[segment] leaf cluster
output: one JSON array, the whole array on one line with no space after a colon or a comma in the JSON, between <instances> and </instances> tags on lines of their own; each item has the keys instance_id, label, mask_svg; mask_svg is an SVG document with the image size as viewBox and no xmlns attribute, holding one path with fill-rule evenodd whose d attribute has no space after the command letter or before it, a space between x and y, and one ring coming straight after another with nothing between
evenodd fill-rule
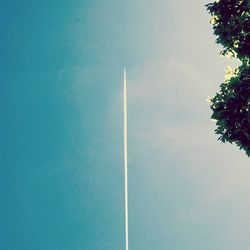
<instances>
[{"instance_id":1,"label":"leaf cluster","mask_svg":"<svg viewBox=\"0 0 250 250\"><path fill-rule=\"evenodd\" d=\"M215 133L219 135L219 140L226 142L235 143L239 148L244 150L249 157L250 155L250 0L221 0L206 5L208 11L212 16L211 23L214 29L214 33L217 37L216 42L223 46L222 55L229 55L238 58L242 64L228 77L227 77L225 82L220 85L220 90L214 97L210 99L211 103L211 108L213 112L212 117L216 122L217 127Z\"/></svg>"},{"instance_id":2,"label":"leaf cluster","mask_svg":"<svg viewBox=\"0 0 250 250\"><path fill-rule=\"evenodd\" d=\"M212 15L213 19L213 25L214 33L217 37L216 42L220 44L224 47L223 54L230 52L237 56L241 61L248 61L249 63L250 49L250 0L221 0L206 5L208 12Z\"/></svg>"}]
</instances>

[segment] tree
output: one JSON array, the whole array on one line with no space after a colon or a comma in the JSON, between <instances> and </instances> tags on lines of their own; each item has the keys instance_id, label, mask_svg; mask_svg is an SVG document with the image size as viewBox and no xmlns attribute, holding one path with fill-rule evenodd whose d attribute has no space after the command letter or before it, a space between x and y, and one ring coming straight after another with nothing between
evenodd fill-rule
<instances>
[{"instance_id":1,"label":"tree","mask_svg":"<svg viewBox=\"0 0 250 250\"><path fill-rule=\"evenodd\" d=\"M213 112L211 118L215 120L217 126L215 133L219 135L218 141L234 143L240 148L244 150L249 157L250 155L250 0L220 0L213 3L210 3L206 5L208 11L212 16L210 22L213 27L214 33L217 36L216 43L220 44L224 47L220 54L230 57L238 58L241 62L241 64L238 68L233 69L228 66L226 73L225 82L220 85L220 90L214 97L210 99L211 104L211 108Z\"/></svg>"}]
</instances>

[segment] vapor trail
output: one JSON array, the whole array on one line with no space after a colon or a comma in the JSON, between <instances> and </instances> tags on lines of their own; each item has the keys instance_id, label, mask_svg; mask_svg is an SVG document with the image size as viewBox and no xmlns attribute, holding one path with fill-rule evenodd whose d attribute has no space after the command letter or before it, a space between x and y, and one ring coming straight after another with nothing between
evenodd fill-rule
<instances>
[{"instance_id":1,"label":"vapor trail","mask_svg":"<svg viewBox=\"0 0 250 250\"><path fill-rule=\"evenodd\" d=\"M127 146L127 89L126 74L126 70L124 67L124 159L125 185L125 232L126 246L126 250L128 250L128 165Z\"/></svg>"}]
</instances>

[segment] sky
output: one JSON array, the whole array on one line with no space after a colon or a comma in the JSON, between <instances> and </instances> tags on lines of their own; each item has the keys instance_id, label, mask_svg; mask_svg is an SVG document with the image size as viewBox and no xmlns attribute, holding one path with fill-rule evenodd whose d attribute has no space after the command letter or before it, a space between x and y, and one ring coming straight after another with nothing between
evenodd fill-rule
<instances>
[{"instance_id":1,"label":"sky","mask_svg":"<svg viewBox=\"0 0 250 250\"><path fill-rule=\"evenodd\" d=\"M1 112L0 135L0 199L0 248L6 250L116 250L125 249L124 225L123 113L122 87L123 67L127 67L128 108L129 220L129 244L131 250L221 250L250 249L249 233L250 229L250 177L249 158L234 145L220 143L214 133L215 125L210 119L211 111L206 99L219 90L219 84L223 82L226 64L234 65L238 63L219 56L220 46L216 44L205 7L206 1L142 0L72 0L14 1L1 0L0 17L1 28L0 51L1 76L0 107Z\"/></svg>"}]
</instances>

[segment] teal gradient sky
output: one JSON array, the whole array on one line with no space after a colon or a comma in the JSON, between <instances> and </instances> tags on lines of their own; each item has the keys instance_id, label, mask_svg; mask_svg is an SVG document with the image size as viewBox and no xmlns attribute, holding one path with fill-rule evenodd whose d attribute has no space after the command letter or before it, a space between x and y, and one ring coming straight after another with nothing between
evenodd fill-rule
<instances>
[{"instance_id":1,"label":"teal gradient sky","mask_svg":"<svg viewBox=\"0 0 250 250\"><path fill-rule=\"evenodd\" d=\"M13 1L1 0L0 15L1 30L0 49L1 78L0 105L1 112L0 135L0 199L0 250L124 250L123 170L122 91L123 67L127 66L128 84L129 201L130 250L236 250L250 248L250 199L250 172L249 159L234 146L220 144L213 132L215 127L210 119L211 113L206 98L216 92L223 79L227 60L219 56L220 47L214 44L215 40L204 5L207 1L141 0L73 0Z\"/></svg>"}]
</instances>

